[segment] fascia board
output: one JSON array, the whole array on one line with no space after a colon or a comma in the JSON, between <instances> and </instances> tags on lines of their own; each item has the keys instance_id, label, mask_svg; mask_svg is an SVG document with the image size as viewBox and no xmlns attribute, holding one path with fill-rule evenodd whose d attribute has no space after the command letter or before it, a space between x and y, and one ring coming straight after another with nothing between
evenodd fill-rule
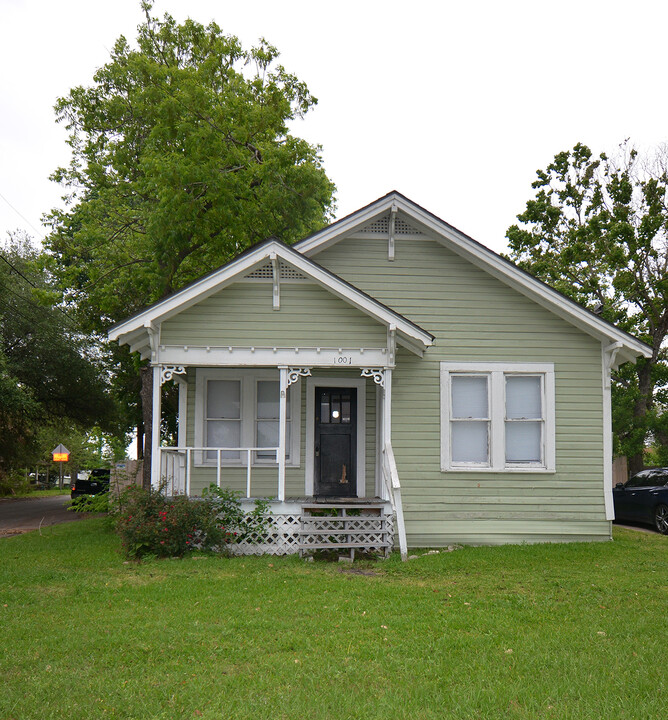
<instances>
[{"instance_id":1,"label":"fascia board","mask_svg":"<svg viewBox=\"0 0 668 720\"><path fill-rule=\"evenodd\" d=\"M193 283L182 290L111 328L108 334L109 339L113 341L117 340L122 336L141 330L148 323L158 323L163 321L217 292L229 283L237 280L239 274L250 272L271 257L273 251L282 246L278 242L275 247L271 244L266 244L259 248L257 253L251 253L223 267L219 271L207 276L201 280Z\"/></svg>"},{"instance_id":2,"label":"fascia board","mask_svg":"<svg viewBox=\"0 0 668 720\"><path fill-rule=\"evenodd\" d=\"M388 326L395 325L398 332L408 339L418 343L423 348L431 346L433 342L432 337L427 333L419 329L391 310L381 305L352 286L338 279L330 273L313 264L308 258L304 257L297 251L281 246L282 253L281 258L301 271L338 297L366 314Z\"/></svg>"},{"instance_id":3,"label":"fascia board","mask_svg":"<svg viewBox=\"0 0 668 720\"><path fill-rule=\"evenodd\" d=\"M437 238L439 242L456 252L484 271L503 282L567 322L600 341L604 340L621 343L635 354L650 357L652 353L651 349L640 341L633 339L615 327L599 321L588 313L553 291L545 285L503 263L499 263L495 258L482 256L476 252L477 248L470 249L451 239Z\"/></svg>"},{"instance_id":4,"label":"fascia board","mask_svg":"<svg viewBox=\"0 0 668 720\"><path fill-rule=\"evenodd\" d=\"M514 267L483 246L473 241L438 219L406 201L401 197L396 197L394 201L400 209L435 234L437 241L471 262L484 271L510 286L568 322L599 340L617 341L637 356L651 357L652 349L647 345L611 325L600 320L568 299L562 296L547 285Z\"/></svg>"},{"instance_id":5,"label":"fascia board","mask_svg":"<svg viewBox=\"0 0 668 720\"><path fill-rule=\"evenodd\" d=\"M367 223L380 213L390 209L393 205L434 234L439 242L506 284L512 287L558 316L599 340L620 341L630 352L626 357L651 357L652 349L644 343L600 320L538 280L507 263L490 250L472 240L443 221L427 212L398 193L393 192L340 222L303 241L295 246L303 254L310 257L331 246L358 227Z\"/></svg>"},{"instance_id":6,"label":"fascia board","mask_svg":"<svg viewBox=\"0 0 668 720\"><path fill-rule=\"evenodd\" d=\"M315 265L301 254L277 241L272 241L263 245L254 253L250 253L222 268L217 272L198 281L126 321L114 326L109 332L109 339L113 341L122 338L124 343L128 334L140 335L147 323L157 324L164 321L213 294L239 279L239 275L246 274L272 257L279 257L287 263L293 266L338 297L366 314L388 326L395 325L399 334L407 339L406 347L410 349L417 343L421 349L432 345L432 337L406 321L400 316L376 302L351 286Z\"/></svg>"},{"instance_id":7,"label":"fascia board","mask_svg":"<svg viewBox=\"0 0 668 720\"><path fill-rule=\"evenodd\" d=\"M313 236L300 241L293 246L298 252L308 257L312 256L315 252L319 252L334 244L342 237L349 234L359 227L364 226L378 215L384 211L389 211L393 205L401 198L397 195L391 194L382 198L359 211L324 229Z\"/></svg>"}]
</instances>

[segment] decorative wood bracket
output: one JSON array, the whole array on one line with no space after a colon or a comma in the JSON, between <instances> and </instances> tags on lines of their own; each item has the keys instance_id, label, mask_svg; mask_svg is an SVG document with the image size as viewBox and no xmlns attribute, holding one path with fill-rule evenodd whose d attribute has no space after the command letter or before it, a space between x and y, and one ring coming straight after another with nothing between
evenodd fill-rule
<instances>
[{"instance_id":1,"label":"decorative wood bracket","mask_svg":"<svg viewBox=\"0 0 668 720\"><path fill-rule=\"evenodd\" d=\"M374 383L378 385L382 388L386 387L385 386L385 370L382 368L362 368L361 373L361 377L369 377L373 379Z\"/></svg>"},{"instance_id":2,"label":"decorative wood bracket","mask_svg":"<svg viewBox=\"0 0 668 720\"><path fill-rule=\"evenodd\" d=\"M287 383L288 387L299 379L300 375L302 377L311 376L311 367L296 368L290 367L288 370L288 376Z\"/></svg>"},{"instance_id":3,"label":"decorative wood bracket","mask_svg":"<svg viewBox=\"0 0 668 720\"><path fill-rule=\"evenodd\" d=\"M184 366L166 365L168 366L161 366L161 370L160 383L162 386L166 381L172 380L174 375L179 375L186 374L187 370Z\"/></svg>"},{"instance_id":4,"label":"decorative wood bracket","mask_svg":"<svg viewBox=\"0 0 668 720\"><path fill-rule=\"evenodd\" d=\"M398 210L396 204L393 204L390 211L388 231L388 261L394 261L395 257L395 222Z\"/></svg>"},{"instance_id":5,"label":"decorative wood bracket","mask_svg":"<svg viewBox=\"0 0 668 720\"><path fill-rule=\"evenodd\" d=\"M273 284L272 299L272 310L280 310L280 266L279 261L275 253L272 253L270 257L272 269L272 280Z\"/></svg>"}]
</instances>

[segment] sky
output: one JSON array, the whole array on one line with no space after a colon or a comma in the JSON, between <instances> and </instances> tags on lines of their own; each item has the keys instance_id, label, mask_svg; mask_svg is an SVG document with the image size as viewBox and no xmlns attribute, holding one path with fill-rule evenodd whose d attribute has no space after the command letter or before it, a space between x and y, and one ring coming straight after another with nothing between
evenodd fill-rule
<instances>
[{"instance_id":1,"label":"sky","mask_svg":"<svg viewBox=\"0 0 668 720\"><path fill-rule=\"evenodd\" d=\"M407 3L390 0L339 0L335 3L295 0L156 0L153 15L169 13L180 21L189 16L205 24L213 20L249 48L262 36L280 50L282 64L306 83L319 102L315 109L291 127L293 133L321 146L325 169L338 188L336 217L342 217L395 189L497 252L506 250L505 233L531 196L536 170L545 167L555 155L581 141L597 152L613 152L627 137L641 150L649 150L667 141L666 40L668 4L660 0L577 0L477 0L413 0ZM40 240L45 234L40 217L59 203L62 190L48 176L69 160L65 129L55 123L54 102L76 85L88 85L120 34L133 41L142 18L139 0L0 0L0 238L19 228Z\"/></svg>"}]
</instances>

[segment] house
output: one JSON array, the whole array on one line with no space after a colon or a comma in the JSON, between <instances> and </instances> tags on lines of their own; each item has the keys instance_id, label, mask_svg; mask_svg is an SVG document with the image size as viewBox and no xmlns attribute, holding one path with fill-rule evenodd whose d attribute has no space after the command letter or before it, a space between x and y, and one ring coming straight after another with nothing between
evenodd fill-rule
<instances>
[{"instance_id":1,"label":"house","mask_svg":"<svg viewBox=\"0 0 668 720\"><path fill-rule=\"evenodd\" d=\"M154 375L153 484L167 484L167 491L199 495L211 482L230 487L249 497L270 497L276 525L273 552L287 552L337 539L347 547L385 547L396 540L405 556L407 547L610 539L613 514L610 370L652 353L649 347L539 281L400 194L394 191L291 247L274 238L254 246L229 263L112 328L108 335L150 360ZM179 388L178 447L158 447L161 384L176 380Z\"/></svg>"}]
</instances>

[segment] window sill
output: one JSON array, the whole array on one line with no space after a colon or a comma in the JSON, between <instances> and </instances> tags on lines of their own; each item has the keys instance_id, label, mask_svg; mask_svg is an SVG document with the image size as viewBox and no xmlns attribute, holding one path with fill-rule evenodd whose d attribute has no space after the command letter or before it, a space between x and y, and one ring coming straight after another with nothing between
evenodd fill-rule
<instances>
[{"instance_id":1,"label":"window sill","mask_svg":"<svg viewBox=\"0 0 668 720\"><path fill-rule=\"evenodd\" d=\"M543 466L531 466L533 467L522 466L498 468L484 467L467 467L451 466L453 467L441 468L442 473L460 473L509 474L519 473L526 474L530 473L537 474L556 474L556 468L547 468Z\"/></svg>"}]
</instances>

